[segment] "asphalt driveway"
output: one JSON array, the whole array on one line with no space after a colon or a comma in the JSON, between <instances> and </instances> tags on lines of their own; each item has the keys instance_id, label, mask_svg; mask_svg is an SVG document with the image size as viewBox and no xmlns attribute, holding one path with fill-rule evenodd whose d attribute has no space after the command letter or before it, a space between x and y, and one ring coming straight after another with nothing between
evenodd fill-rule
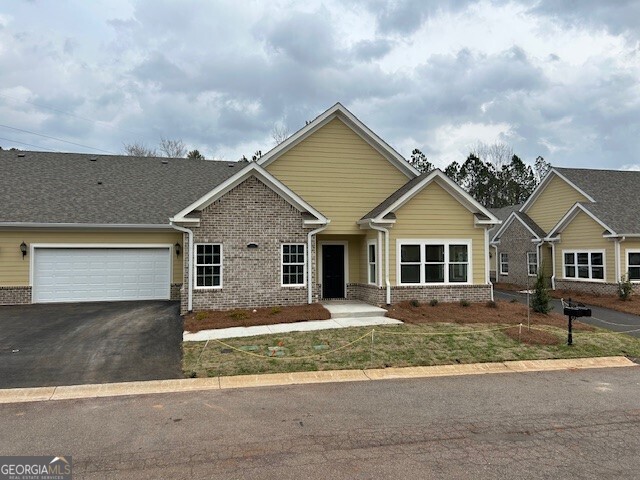
<instances>
[{"instance_id":1,"label":"asphalt driveway","mask_svg":"<svg viewBox=\"0 0 640 480\"><path fill-rule=\"evenodd\" d=\"M592 317L584 317L579 320L597 327L603 328L619 332L628 332L629 335L640 338L640 316L595 306L588 305L592 311ZM514 299L521 303L527 304L527 295L518 292L501 290L495 289L494 294L495 300L510 301ZM554 307L552 311L562 315L563 311L560 299L552 299L551 304Z\"/></svg>"},{"instance_id":2,"label":"asphalt driveway","mask_svg":"<svg viewBox=\"0 0 640 480\"><path fill-rule=\"evenodd\" d=\"M177 302L163 301L87 303L13 306L0 306L0 388L9 388L115 382L176 378L181 378L181 355L182 323Z\"/></svg>"}]
</instances>

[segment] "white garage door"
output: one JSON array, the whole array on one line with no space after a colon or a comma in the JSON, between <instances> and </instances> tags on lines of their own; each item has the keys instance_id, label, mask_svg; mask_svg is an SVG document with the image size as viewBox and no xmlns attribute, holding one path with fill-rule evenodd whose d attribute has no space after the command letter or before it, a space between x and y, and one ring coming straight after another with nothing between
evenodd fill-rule
<instances>
[{"instance_id":1,"label":"white garage door","mask_svg":"<svg viewBox=\"0 0 640 480\"><path fill-rule=\"evenodd\" d=\"M169 248L35 248L33 263L33 303L58 302L105 301L163 299L170 299L171 260Z\"/></svg>"}]
</instances>

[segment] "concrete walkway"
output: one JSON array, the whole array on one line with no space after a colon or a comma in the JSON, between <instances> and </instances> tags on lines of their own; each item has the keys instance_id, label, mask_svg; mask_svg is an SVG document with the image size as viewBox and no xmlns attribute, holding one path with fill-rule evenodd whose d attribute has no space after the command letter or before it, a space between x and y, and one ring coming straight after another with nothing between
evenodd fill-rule
<instances>
[{"instance_id":1,"label":"concrete walkway","mask_svg":"<svg viewBox=\"0 0 640 480\"><path fill-rule=\"evenodd\" d=\"M425 378L450 376L564 370L624 367L638 367L635 363L624 357L597 357L590 358L547 360L512 361L489 363L373 369L344 370L229 376L192 379L160 380L140 382L10 389L0 390L0 404L122 396L127 395L155 394L257 387L362 381L371 381L413 378Z\"/></svg>"},{"instance_id":2,"label":"concrete walkway","mask_svg":"<svg viewBox=\"0 0 640 480\"><path fill-rule=\"evenodd\" d=\"M184 332L182 341L204 341L214 339L222 339L294 332L299 332L382 325L396 325L404 323L398 320L385 317L386 310L359 301L331 301L323 304L331 314L332 318L328 320L306 321L246 327L236 327L206 330L192 333Z\"/></svg>"}]
</instances>

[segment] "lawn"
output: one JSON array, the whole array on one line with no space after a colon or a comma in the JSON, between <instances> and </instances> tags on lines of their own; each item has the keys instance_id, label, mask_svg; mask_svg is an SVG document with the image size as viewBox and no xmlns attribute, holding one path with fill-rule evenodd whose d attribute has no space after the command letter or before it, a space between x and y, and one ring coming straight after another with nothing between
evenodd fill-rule
<instances>
[{"instance_id":1,"label":"lawn","mask_svg":"<svg viewBox=\"0 0 640 480\"><path fill-rule=\"evenodd\" d=\"M183 347L183 367L186 375L199 377L282 372L395 367L533 359L570 358L621 355L640 358L640 340L625 335L613 334L588 326L578 324L573 347L566 346L566 329L551 314L548 319L532 317L532 331L526 328L526 307L498 301L496 309L478 303L467 307L456 304L424 305L413 307L409 304L397 305L395 312L414 308L417 319L405 325L395 326L353 328L282 334L204 342L184 342ZM518 324L524 320L525 325L522 329ZM432 320L439 316L439 321Z\"/></svg>"}]
</instances>

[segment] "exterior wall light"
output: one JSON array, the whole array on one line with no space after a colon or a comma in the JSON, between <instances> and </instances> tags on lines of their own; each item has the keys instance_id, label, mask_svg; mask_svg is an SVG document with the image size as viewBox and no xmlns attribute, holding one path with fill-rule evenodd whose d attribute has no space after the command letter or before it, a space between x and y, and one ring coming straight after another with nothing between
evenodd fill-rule
<instances>
[{"instance_id":1,"label":"exterior wall light","mask_svg":"<svg viewBox=\"0 0 640 480\"><path fill-rule=\"evenodd\" d=\"M180 243L177 242L174 246L174 249L177 257L179 257L181 252L181 247Z\"/></svg>"},{"instance_id":2,"label":"exterior wall light","mask_svg":"<svg viewBox=\"0 0 640 480\"><path fill-rule=\"evenodd\" d=\"M24 258L27 254L27 244L23 241L20 246L20 250L22 254L24 261Z\"/></svg>"}]
</instances>

